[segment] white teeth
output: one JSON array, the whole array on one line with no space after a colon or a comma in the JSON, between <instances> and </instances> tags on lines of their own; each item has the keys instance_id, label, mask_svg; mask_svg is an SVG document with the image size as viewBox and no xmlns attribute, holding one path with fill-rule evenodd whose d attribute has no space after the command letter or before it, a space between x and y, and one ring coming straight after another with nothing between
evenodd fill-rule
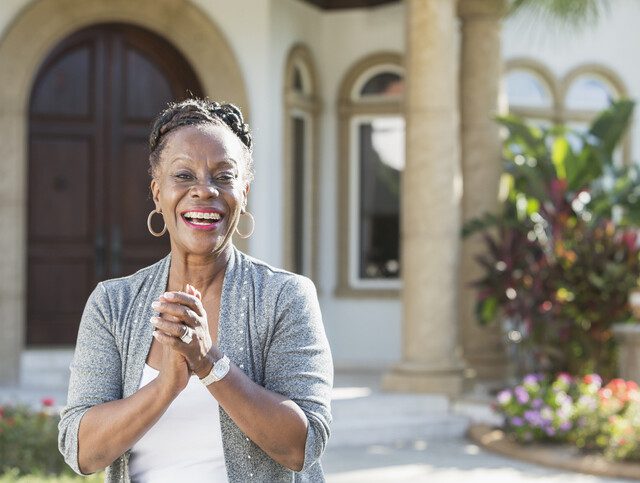
<instances>
[{"instance_id":1,"label":"white teeth","mask_svg":"<svg viewBox=\"0 0 640 483\"><path fill-rule=\"evenodd\" d=\"M209 219L216 220L216 221L221 219L221 215L217 213L207 212L208 213L198 212L188 212L184 214L185 217L193 219Z\"/></svg>"}]
</instances>

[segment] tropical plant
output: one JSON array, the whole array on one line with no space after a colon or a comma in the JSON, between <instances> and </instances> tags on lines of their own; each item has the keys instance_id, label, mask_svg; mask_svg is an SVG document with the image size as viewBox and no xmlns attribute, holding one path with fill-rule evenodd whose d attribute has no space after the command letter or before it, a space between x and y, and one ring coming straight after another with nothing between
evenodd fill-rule
<instances>
[{"instance_id":1,"label":"tropical plant","mask_svg":"<svg viewBox=\"0 0 640 483\"><path fill-rule=\"evenodd\" d=\"M546 25L553 24L563 27L571 27L579 29L594 25L610 7L610 2L607 0L510 0L509 5L511 13L524 12L532 19Z\"/></svg>"},{"instance_id":2,"label":"tropical plant","mask_svg":"<svg viewBox=\"0 0 640 483\"><path fill-rule=\"evenodd\" d=\"M628 317L627 294L637 283L640 267L634 226L640 224L640 176L635 165L626 166L614 160L615 150L629 123L634 103L625 100L614 103L597 118L585 134L561 126L538 127L511 115L497 119L508 132L503 148L504 168L500 189L501 209L498 214L486 214L465 224L462 235L481 232L487 251L477 258L483 269L483 276L473 284L478 289L477 316L483 325L503 319L513 320L520 339L527 343L533 358L526 370L570 370L576 373L598 371L607 377L613 376L613 343L609 326ZM578 368L574 363L578 357L582 361Z\"/></svg>"}]
</instances>

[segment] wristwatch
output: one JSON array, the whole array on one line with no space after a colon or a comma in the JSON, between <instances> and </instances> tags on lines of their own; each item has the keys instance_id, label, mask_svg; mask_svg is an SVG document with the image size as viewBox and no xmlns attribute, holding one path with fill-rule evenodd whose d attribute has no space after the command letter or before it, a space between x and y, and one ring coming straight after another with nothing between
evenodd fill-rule
<instances>
[{"instance_id":1,"label":"wristwatch","mask_svg":"<svg viewBox=\"0 0 640 483\"><path fill-rule=\"evenodd\" d=\"M230 360L225 354L221 359L214 363L212 368L210 372L204 377L200 379L201 383L207 386L224 378L228 373L230 369Z\"/></svg>"}]
</instances>

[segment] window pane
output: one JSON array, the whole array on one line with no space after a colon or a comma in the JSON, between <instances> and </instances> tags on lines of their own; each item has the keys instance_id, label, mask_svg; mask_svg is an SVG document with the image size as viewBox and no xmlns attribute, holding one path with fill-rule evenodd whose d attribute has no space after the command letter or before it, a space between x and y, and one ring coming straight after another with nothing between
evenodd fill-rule
<instances>
[{"instance_id":1,"label":"window pane","mask_svg":"<svg viewBox=\"0 0 640 483\"><path fill-rule=\"evenodd\" d=\"M306 178L305 167L305 119L298 117L294 117L292 125L292 139L293 143L292 148L292 165L293 171L292 176L293 204L292 208L293 224L293 254L294 272L304 274L305 222L305 211L306 207L305 192L305 182Z\"/></svg>"},{"instance_id":2,"label":"window pane","mask_svg":"<svg viewBox=\"0 0 640 483\"><path fill-rule=\"evenodd\" d=\"M364 97L372 95L379 96L398 96L403 94L404 88L404 81L399 74L388 72L384 72L374 76L366 82L360 91L360 95Z\"/></svg>"},{"instance_id":3,"label":"window pane","mask_svg":"<svg viewBox=\"0 0 640 483\"><path fill-rule=\"evenodd\" d=\"M542 108L548 108L552 107L552 97L549 89L542 80L529 71L523 70L513 70L506 75L506 86L509 105L514 106Z\"/></svg>"},{"instance_id":4,"label":"window pane","mask_svg":"<svg viewBox=\"0 0 640 483\"><path fill-rule=\"evenodd\" d=\"M293 80L292 84L294 91L298 92L299 93L304 93L304 85L303 81L302 74L299 68L296 66L293 70Z\"/></svg>"},{"instance_id":5,"label":"window pane","mask_svg":"<svg viewBox=\"0 0 640 483\"><path fill-rule=\"evenodd\" d=\"M609 107L609 100L617 97L613 89L606 83L602 80L594 76L585 75L580 77L573 82L567 94L566 101L566 107L571 109L582 110L589 110L598 111Z\"/></svg>"},{"instance_id":6,"label":"window pane","mask_svg":"<svg viewBox=\"0 0 640 483\"><path fill-rule=\"evenodd\" d=\"M400 218L400 183L401 173L404 167L404 119L396 117L380 118L359 124L360 202L360 253L359 276L364 279L385 278L397 278L400 274L399 222Z\"/></svg>"}]
</instances>

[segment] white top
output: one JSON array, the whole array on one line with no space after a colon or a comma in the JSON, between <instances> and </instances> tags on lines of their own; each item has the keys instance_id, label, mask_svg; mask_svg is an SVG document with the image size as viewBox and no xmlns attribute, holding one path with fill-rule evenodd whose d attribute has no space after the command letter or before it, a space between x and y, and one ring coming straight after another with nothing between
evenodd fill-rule
<instances>
[{"instance_id":1,"label":"white top","mask_svg":"<svg viewBox=\"0 0 640 483\"><path fill-rule=\"evenodd\" d=\"M197 376L193 374L185 388L171 404L160 418L142 437L132 448L129 463L131 481L137 483L173 483L179 481L217 483L229 483L224 458L219 413L219 406L216 400L199 380ZM159 372L145 363L140 387L146 385L158 376Z\"/></svg>"}]
</instances>

